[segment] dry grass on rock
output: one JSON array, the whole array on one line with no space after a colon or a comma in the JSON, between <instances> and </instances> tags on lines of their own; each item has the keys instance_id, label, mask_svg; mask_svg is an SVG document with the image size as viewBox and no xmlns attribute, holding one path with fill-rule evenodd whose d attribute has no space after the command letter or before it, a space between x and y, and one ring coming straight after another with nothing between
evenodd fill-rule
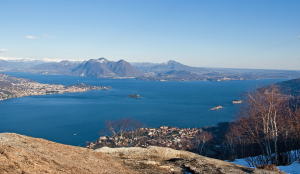
<instances>
[{"instance_id":1,"label":"dry grass on rock","mask_svg":"<svg viewBox=\"0 0 300 174\"><path fill-rule=\"evenodd\" d=\"M42 139L29 137L12 133L2 133L0 136L0 174L37 174L44 173L61 174L65 173L74 174L100 174L104 173L111 174L181 174L186 172L195 173L225 174L230 173L275 174L283 173L281 172L269 170L253 169L238 165L233 164L219 160L205 157L189 152L160 147L136 148L103 148L95 151L90 149L60 144Z\"/></svg>"},{"instance_id":2,"label":"dry grass on rock","mask_svg":"<svg viewBox=\"0 0 300 174\"><path fill-rule=\"evenodd\" d=\"M123 165L119 160L109 157L86 148L72 146L60 144L42 139L29 137L11 133L2 133L0 136L0 173L5 174L18 173L22 174L47 173L72 173L76 174L95 173L126 173L130 174L137 173Z\"/></svg>"}]
</instances>

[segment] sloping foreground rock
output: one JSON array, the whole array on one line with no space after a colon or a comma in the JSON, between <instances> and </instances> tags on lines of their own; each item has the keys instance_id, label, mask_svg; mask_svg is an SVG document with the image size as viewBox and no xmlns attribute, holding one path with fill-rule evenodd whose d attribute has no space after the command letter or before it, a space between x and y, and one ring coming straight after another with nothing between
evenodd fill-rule
<instances>
[{"instance_id":1,"label":"sloping foreground rock","mask_svg":"<svg viewBox=\"0 0 300 174\"><path fill-rule=\"evenodd\" d=\"M270 171L247 168L242 166L232 164L222 161L204 157L188 152L159 147L137 148L102 148L95 151L90 149L60 144L42 139L29 137L12 133L0 133L0 174L13 174L17 173L24 174L47 173L95 174L101 173L114 174L148 174L173 173L173 174L189 172L190 173L210 173L214 174L229 173L251 173L258 174L267 173L274 174L279 172Z\"/></svg>"},{"instance_id":2,"label":"sloping foreground rock","mask_svg":"<svg viewBox=\"0 0 300 174\"><path fill-rule=\"evenodd\" d=\"M246 173L259 174L267 174L284 173L274 171L249 168L242 166L215 159L204 157L191 152L176 150L168 148L152 146L145 148L136 147L126 148L113 148L105 147L94 150L96 151L109 156L117 158L122 159L126 165L130 166L138 171L142 173L151 173L155 174L162 173L192 173L227 174L242 174Z\"/></svg>"},{"instance_id":3,"label":"sloping foreground rock","mask_svg":"<svg viewBox=\"0 0 300 174\"><path fill-rule=\"evenodd\" d=\"M130 174L139 173L127 168L121 161L94 151L90 149L66 145L56 143L42 139L29 137L11 133L0 133L0 173L3 174L7 173L11 174L15 174L19 173L24 174L47 173L72 173L77 174L96 173L126 173Z\"/></svg>"}]
</instances>

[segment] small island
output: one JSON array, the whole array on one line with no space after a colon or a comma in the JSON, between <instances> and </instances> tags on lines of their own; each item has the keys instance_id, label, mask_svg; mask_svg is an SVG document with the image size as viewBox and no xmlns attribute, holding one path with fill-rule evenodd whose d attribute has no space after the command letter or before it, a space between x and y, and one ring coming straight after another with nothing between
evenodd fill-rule
<instances>
[{"instance_id":1,"label":"small island","mask_svg":"<svg viewBox=\"0 0 300 174\"><path fill-rule=\"evenodd\" d=\"M140 98L140 95L136 94L129 94L131 95L127 95L127 97L132 98Z\"/></svg>"},{"instance_id":2,"label":"small island","mask_svg":"<svg viewBox=\"0 0 300 174\"><path fill-rule=\"evenodd\" d=\"M223 108L223 107L219 105L219 106L209 109L211 110L217 110Z\"/></svg>"},{"instance_id":3,"label":"small island","mask_svg":"<svg viewBox=\"0 0 300 174\"><path fill-rule=\"evenodd\" d=\"M239 104L243 103L243 100L234 100L233 99L232 104Z\"/></svg>"}]
</instances>

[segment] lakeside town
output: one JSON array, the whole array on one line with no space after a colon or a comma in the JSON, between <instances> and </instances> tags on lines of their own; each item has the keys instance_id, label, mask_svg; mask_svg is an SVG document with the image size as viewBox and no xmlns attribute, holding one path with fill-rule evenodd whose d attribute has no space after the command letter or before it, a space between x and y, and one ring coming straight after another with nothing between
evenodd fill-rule
<instances>
[{"instance_id":1,"label":"lakeside town","mask_svg":"<svg viewBox=\"0 0 300 174\"><path fill-rule=\"evenodd\" d=\"M21 78L13 77L0 73L0 100L5 100L7 99L20 97L36 95L54 94L63 93L84 92L92 90L107 90L111 88L110 86L92 86L84 84L79 84L68 86L61 85L57 84L44 84L38 83L32 80Z\"/></svg>"},{"instance_id":2,"label":"lakeside town","mask_svg":"<svg viewBox=\"0 0 300 174\"><path fill-rule=\"evenodd\" d=\"M185 144L191 140L191 139L195 139L197 135L202 132L202 128L180 128L174 127L162 126L158 128L140 128L135 131L126 132L122 135L112 136L101 136L97 141L89 143L86 147L94 149L105 146L112 147L126 147L130 146L137 147L146 147L150 145L153 145L167 147L171 147L177 149L186 149L189 145Z\"/></svg>"},{"instance_id":3,"label":"lakeside town","mask_svg":"<svg viewBox=\"0 0 300 174\"><path fill-rule=\"evenodd\" d=\"M136 129L127 127L127 130L125 120L120 120L125 124L122 126L115 126L118 124L109 124L111 127L107 127L109 131L110 136L102 136L97 140L93 142L87 142L86 148L97 149L103 147L140 147L145 148L149 146L154 146L167 147L178 150L186 150L198 153L204 155L218 158L223 153L219 152L222 151L222 135L227 128L229 123L219 123L218 126L214 126L199 128L181 128L175 127L161 126L157 128L146 128L142 127ZM118 129L121 128L122 130Z\"/></svg>"}]
</instances>

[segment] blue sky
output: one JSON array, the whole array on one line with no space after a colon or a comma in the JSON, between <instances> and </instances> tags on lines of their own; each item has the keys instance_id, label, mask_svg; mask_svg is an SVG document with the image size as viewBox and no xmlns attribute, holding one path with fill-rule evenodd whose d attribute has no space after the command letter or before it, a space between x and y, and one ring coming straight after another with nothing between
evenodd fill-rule
<instances>
[{"instance_id":1,"label":"blue sky","mask_svg":"<svg viewBox=\"0 0 300 174\"><path fill-rule=\"evenodd\" d=\"M169 60L174 60L190 66L207 67L278 69L291 69L300 70L300 0L281 1L271 0L253 0L249 1L233 0L146 0L114 0L110 1L90 0L83 1L71 0L32 1L0 0L0 58L17 58L79 60L86 60L104 57L110 60L116 60L123 59L127 61L156 62L165 62Z\"/></svg>"}]
</instances>

